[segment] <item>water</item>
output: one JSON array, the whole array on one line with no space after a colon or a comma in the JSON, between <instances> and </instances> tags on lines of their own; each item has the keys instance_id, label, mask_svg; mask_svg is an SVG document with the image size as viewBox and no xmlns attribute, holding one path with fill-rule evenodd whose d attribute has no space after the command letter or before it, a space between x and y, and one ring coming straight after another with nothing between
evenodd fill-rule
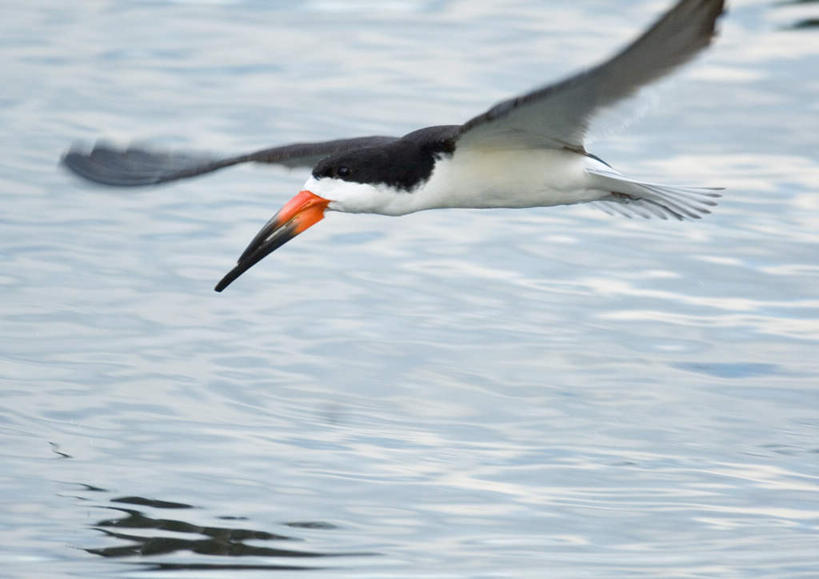
<instances>
[{"instance_id":1,"label":"water","mask_svg":"<svg viewBox=\"0 0 819 579\"><path fill-rule=\"evenodd\" d=\"M55 163L70 142L105 138L177 148L236 152L297 140L405 132L423 125L464 121L496 101L604 57L645 25L667 2L577 2L568 7L531 1L248 2L40 2L8 4L0 28L0 257L0 397L0 560L4 576L222 576L314 569L301 576L819 576L819 134L817 123L819 52L815 3L735 2L709 55L638 100L639 119L595 142L591 150L628 174L667 182L727 186L716 214L699 223L624 220L581 207L504 211L437 211L399 218L334 215L254 268L221 295L211 290L256 230L304 182L304 172L245 167L166 187L126 192L91 186L63 173Z\"/></svg>"}]
</instances>

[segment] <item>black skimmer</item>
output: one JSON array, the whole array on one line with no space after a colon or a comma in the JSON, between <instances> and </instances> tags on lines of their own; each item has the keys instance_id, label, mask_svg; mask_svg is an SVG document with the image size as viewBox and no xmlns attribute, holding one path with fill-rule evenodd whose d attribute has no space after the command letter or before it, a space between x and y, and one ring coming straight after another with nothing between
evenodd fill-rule
<instances>
[{"instance_id":1,"label":"black skimmer","mask_svg":"<svg viewBox=\"0 0 819 579\"><path fill-rule=\"evenodd\" d=\"M499 103L463 124L427 127L400 137L375 136L286 145L226 158L208 158L133 148L117 149L98 144L89 152L73 148L63 158L64 165L83 178L113 186L143 186L187 178L248 161L295 167L312 167L312 173L303 188L258 233L214 290L221 291L264 257L322 219L326 210L396 216L433 208L519 208L593 202L608 212L645 217L696 219L716 205L717 189L660 185L629 179L584 149L584 138L595 114L682 65L710 43L715 31L715 22L724 9L724 0L680 0L642 35L608 61L565 79Z\"/></svg>"}]
</instances>

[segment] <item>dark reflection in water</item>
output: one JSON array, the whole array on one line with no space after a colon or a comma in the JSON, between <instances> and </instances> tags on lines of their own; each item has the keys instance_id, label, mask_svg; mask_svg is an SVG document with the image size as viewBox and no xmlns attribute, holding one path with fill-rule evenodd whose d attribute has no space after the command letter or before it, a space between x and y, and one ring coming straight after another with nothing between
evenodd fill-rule
<instances>
[{"instance_id":1,"label":"dark reflection in water","mask_svg":"<svg viewBox=\"0 0 819 579\"><path fill-rule=\"evenodd\" d=\"M678 369L707 375L720 378L731 378L740 379L761 376L783 375L787 372L782 368L774 364L745 362L746 363L688 362L671 363L671 366Z\"/></svg>"},{"instance_id":2,"label":"dark reflection in water","mask_svg":"<svg viewBox=\"0 0 819 579\"><path fill-rule=\"evenodd\" d=\"M73 458L70 454L63 452L58 444L54 442L48 442L52 450L55 454L64 459Z\"/></svg>"},{"instance_id":3,"label":"dark reflection in water","mask_svg":"<svg viewBox=\"0 0 819 579\"><path fill-rule=\"evenodd\" d=\"M793 30L800 29L815 28L819 27L819 18L811 18L798 21L787 28Z\"/></svg>"},{"instance_id":4,"label":"dark reflection in water","mask_svg":"<svg viewBox=\"0 0 819 579\"><path fill-rule=\"evenodd\" d=\"M103 519L93 524L93 528L122 543L111 547L83 549L89 553L108 558L147 557L183 553L221 557L269 557L293 559L311 559L347 556L372 556L378 553L329 553L298 549L251 545L247 541L301 541L297 537L246 528L223 526L202 526L187 522L179 518L159 518L150 516L140 510L123 506L105 505L100 508L116 512L124 516ZM151 570L222 570L227 569L246 570L314 570L328 567L299 564L278 564L207 562L200 560L189 563L180 563L153 561L144 565ZM110 499L110 503L144 506L154 509L182 511L196 507L186 504L133 496ZM307 529L331 530L338 529L334 524L318 521L297 521L284 523L285 527ZM231 521L245 518L225 516L219 519ZM190 537L168 536L172 533L176 535L183 534ZM81 485L85 488L96 488L89 485Z\"/></svg>"},{"instance_id":5,"label":"dark reflection in water","mask_svg":"<svg viewBox=\"0 0 819 579\"><path fill-rule=\"evenodd\" d=\"M812 28L819 28L819 18L811 17L813 18L804 18L784 27L787 30L796 30ZM819 0L786 0L777 4L780 6L801 6L815 4L819 4Z\"/></svg>"}]
</instances>

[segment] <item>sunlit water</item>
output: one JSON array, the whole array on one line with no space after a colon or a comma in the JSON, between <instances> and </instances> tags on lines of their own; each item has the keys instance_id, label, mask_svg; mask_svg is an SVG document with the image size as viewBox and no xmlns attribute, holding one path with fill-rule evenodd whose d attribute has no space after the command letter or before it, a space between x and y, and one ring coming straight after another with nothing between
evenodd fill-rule
<instances>
[{"instance_id":1,"label":"sunlit water","mask_svg":"<svg viewBox=\"0 0 819 579\"><path fill-rule=\"evenodd\" d=\"M669 2L410 1L190 2L38 2L9 4L0 23L0 324L0 574L24 577L58 575L225 576L297 569L348 576L817 576L819 572L819 40L816 3L733 2L716 45L703 59L637 101L638 120L595 141L592 151L631 175L659 181L728 187L715 214L696 224L617 219L584 207L502 211L438 211L396 218L334 215L244 275L222 295L211 290L259 226L300 187L306 174L265 167L240 168L158 189L121 192L83 183L57 168L59 156L72 141L137 140L172 148L238 152L289 141L371 134L399 134L428 124L461 122L494 102L600 59L639 31Z\"/></svg>"}]
</instances>

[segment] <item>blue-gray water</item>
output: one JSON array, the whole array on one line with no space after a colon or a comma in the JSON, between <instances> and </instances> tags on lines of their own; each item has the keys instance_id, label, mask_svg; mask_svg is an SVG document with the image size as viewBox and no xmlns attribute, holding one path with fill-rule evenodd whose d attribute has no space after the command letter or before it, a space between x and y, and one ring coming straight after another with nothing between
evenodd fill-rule
<instances>
[{"instance_id":1,"label":"blue-gray water","mask_svg":"<svg viewBox=\"0 0 819 579\"><path fill-rule=\"evenodd\" d=\"M700 223L617 219L582 206L506 211L438 211L397 218L335 214L264 261L220 295L211 290L261 224L300 188L306 174L267 167L244 167L156 189L117 191L85 184L57 168L57 159L69 144L103 138L175 148L238 152L291 141L371 134L399 134L428 124L462 122L496 101L595 62L633 36L670 2L587 0L572 3L523 1L242 1L58 2L5 3L0 27L0 576L246 576L278 569L319 569L301 576L818 576L819 570L819 38L817 5L735 0L708 55L638 100L639 118L622 131L607 131L590 149L630 175L663 182L727 186L718 211Z\"/></svg>"}]
</instances>

